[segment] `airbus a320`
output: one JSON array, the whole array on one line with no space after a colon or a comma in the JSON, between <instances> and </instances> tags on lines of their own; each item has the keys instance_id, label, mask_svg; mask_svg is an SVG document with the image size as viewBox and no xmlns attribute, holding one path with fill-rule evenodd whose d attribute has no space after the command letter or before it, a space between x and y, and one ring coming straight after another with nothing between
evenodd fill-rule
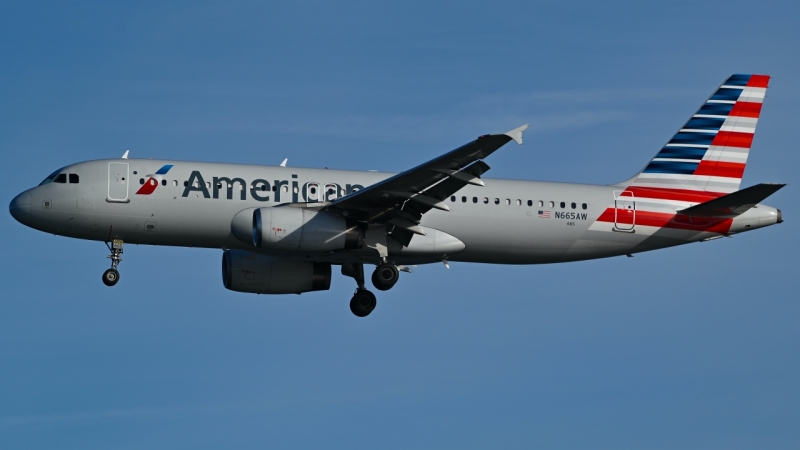
<instances>
[{"instance_id":1,"label":"airbus a320","mask_svg":"<svg viewBox=\"0 0 800 450\"><path fill-rule=\"evenodd\" d=\"M739 190L768 83L768 75L734 75L729 77L641 171L628 180L612 185L596 185L483 178L490 166L484 160L511 140L521 144L525 125L505 133L486 135L400 174L389 173L158 160L120 158L81 162L56 170L37 186L13 198L9 213L22 224L47 233L107 243L112 266L102 274L102 282L112 287L121 279L118 269L125 243L222 249L222 282L229 291L263 294L295 294L329 289L334 265L358 285L350 302L351 312L362 318L376 308L376 296L366 288L364 266L376 266L370 278L376 290L389 290L415 265L453 261L504 264L538 264L567 262L626 255L728 236L783 222L780 210L760 203L784 184L759 184Z\"/></svg>"}]
</instances>

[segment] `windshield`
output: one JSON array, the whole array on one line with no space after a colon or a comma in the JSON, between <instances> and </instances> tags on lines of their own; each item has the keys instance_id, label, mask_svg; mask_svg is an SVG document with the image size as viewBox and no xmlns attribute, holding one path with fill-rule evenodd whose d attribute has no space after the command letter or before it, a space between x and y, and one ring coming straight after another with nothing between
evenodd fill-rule
<instances>
[{"instance_id":1,"label":"windshield","mask_svg":"<svg viewBox=\"0 0 800 450\"><path fill-rule=\"evenodd\" d=\"M52 182L59 174L64 168L60 168L49 175L39 184L39 186Z\"/></svg>"}]
</instances>

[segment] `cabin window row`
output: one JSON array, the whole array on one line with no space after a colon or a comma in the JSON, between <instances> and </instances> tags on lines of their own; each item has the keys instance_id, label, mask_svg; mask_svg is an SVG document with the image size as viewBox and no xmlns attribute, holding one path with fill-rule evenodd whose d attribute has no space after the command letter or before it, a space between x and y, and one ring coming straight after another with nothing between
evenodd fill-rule
<instances>
[{"instance_id":1,"label":"cabin window row","mask_svg":"<svg viewBox=\"0 0 800 450\"><path fill-rule=\"evenodd\" d=\"M490 197L483 197L482 201L485 205L490 203ZM560 202L559 205L561 209L567 209L567 202ZM461 203L467 203L469 199L467 196L461 196ZM576 202L572 202L568 205L573 209L577 209L578 205ZM480 201L479 197L472 197L472 203L478 204ZM512 205L512 199L506 198L504 201L505 205ZM521 199L516 199L514 203L518 206L522 206L523 202ZM501 204L501 198L494 198L493 203L497 205ZM534 206L534 200L527 200L526 204L530 207ZM549 201L547 205L551 208L555 208L555 201ZM539 199L538 204L539 207L545 207L545 202ZM581 209L586 210L588 207L587 203L581 203ZM453 202L457 202L457 196L451 196L450 200Z\"/></svg>"}]
</instances>

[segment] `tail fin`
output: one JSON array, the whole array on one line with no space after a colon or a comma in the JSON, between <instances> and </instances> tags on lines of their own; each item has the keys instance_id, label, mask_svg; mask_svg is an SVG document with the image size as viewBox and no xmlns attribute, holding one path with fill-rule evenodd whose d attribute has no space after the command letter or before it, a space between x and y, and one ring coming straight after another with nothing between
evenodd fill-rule
<instances>
[{"instance_id":1,"label":"tail fin","mask_svg":"<svg viewBox=\"0 0 800 450\"><path fill-rule=\"evenodd\" d=\"M626 184L644 188L695 191L720 195L737 191L739 188L770 77L766 75L754 75L736 74L729 77L649 163L646 168Z\"/></svg>"}]
</instances>

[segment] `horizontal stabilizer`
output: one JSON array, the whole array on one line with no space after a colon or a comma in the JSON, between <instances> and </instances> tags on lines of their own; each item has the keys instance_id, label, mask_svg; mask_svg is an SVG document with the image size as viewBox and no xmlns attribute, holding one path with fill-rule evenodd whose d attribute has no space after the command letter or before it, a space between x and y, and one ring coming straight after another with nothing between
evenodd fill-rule
<instances>
[{"instance_id":1,"label":"horizontal stabilizer","mask_svg":"<svg viewBox=\"0 0 800 450\"><path fill-rule=\"evenodd\" d=\"M697 217L733 218L742 214L786 185L784 184L758 184L694 206L679 211L677 213Z\"/></svg>"}]
</instances>

